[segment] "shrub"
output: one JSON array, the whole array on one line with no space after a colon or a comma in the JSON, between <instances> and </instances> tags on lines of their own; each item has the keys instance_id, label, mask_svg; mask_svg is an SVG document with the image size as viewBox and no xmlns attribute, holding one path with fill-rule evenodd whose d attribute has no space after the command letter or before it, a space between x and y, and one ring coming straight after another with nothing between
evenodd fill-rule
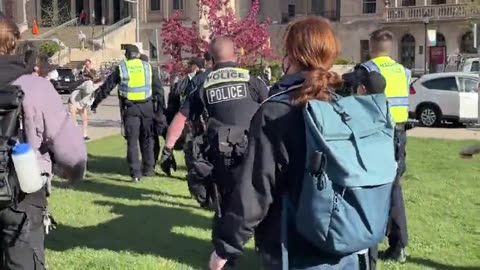
<instances>
[{"instance_id":1,"label":"shrub","mask_svg":"<svg viewBox=\"0 0 480 270\"><path fill-rule=\"evenodd\" d=\"M352 63L353 61L350 59L346 57L338 57L335 62L335 65L347 65Z\"/></svg>"},{"instance_id":2,"label":"shrub","mask_svg":"<svg viewBox=\"0 0 480 270\"><path fill-rule=\"evenodd\" d=\"M56 52L60 51L60 46L57 42L53 41L47 41L43 43L42 43L39 50L39 53L48 57L52 57Z\"/></svg>"}]
</instances>

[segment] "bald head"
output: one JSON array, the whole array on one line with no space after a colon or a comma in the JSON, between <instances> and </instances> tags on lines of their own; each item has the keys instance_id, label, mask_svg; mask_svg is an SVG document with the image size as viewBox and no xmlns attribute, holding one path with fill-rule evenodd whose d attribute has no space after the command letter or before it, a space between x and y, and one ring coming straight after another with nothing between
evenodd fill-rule
<instances>
[{"instance_id":1,"label":"bald head","mask_svg":"<svg viewBox=\"0 0 480 270\"><path fill-rule=\"evenodd\" d=\"M235 49L235 45L232 39L231 39L227 37L217 37L211 42L209 47L209 51L215 63L228 62L235 62L236 60Z\"/></svg>"},{"instance_id":2,"label":"bald head","mask_svg":"<svg viewBox=\"0 0 480 270\"><path fill-rule=\"evenodd\" d=\"M389 31L382 29L381 29L374 31L370 36L370 54L371 58L374 58L380 56L390 56L392 51L393 41L393 34Z\"/></svg>"}]
</instances>

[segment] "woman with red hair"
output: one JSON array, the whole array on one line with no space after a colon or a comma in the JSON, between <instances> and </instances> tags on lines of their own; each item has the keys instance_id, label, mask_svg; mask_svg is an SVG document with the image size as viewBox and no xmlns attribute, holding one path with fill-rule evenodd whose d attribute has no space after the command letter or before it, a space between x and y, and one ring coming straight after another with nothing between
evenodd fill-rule
<instances>
[{"instance_id":1,"label":"woman with red hair","mask_svg":"<svg viewBox=\"0 0 480 270\"><path fill-rule=\"evenodd\" d=\"M215 251L211 254L210 269L221 270L228 261L233 260L240 255L249 238L254 234L256 248L263 260L265 269L273 270L282 269L282 245L281 228L282 196L288 193L294 194L300 191L306 164L306 136L303 111L307 102L311 100L330 101L334 90L342 84L340 76L329 71L341 50L329 20L318 17L304 17L292 23L287 29L284 40L286 52L283 67L284 75L272 91L286 97L287 102L278 102L274 99L265 102L253 117L249 132L249 144L246 156L231 181L235 181L236 186L224 215L215 221L212 234ZM286 232L288 240L289 269L360 269L359 256L356 254L340 257L327 254L303 237L294 229L290 229Z\"/></svg>"}]
</instances>

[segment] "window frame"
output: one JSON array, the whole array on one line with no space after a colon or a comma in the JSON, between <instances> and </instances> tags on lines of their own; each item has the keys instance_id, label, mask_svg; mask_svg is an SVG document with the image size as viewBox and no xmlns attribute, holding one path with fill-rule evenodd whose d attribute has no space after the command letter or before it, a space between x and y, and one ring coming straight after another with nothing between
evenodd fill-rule
<instances>
[{"instance_id":1,"label":"window frame","mask_svg":"<svg viewBox=\"0 0 480 270\"><path fill-rule=\"evenodd\" d=\"M465 93L478 93L478 90L479 78L466 76L461 76L461 75L457 77L457 83L459 87L458 92ZM465 86L465 81L469 81L468 80L475 82L474 83L472 86L473 91L465 91L466 87Z\"/></svg>"},{"instance_id":2,"label":"window frame","mask_svg":"<svg viewBox=\"0 0 480 270\"><path fill-rule=\"evenodd\" d=\"M150 0L149 3L149 10L152 12L160 12L162 8L161 1L162 0ZM151 4L154 3L154 2L158 4L158 9L153 9L154 5Z\"/></svg>"},{"instance_id":3,"label":"window frame","mask_svg":"<svg viewBox=\"0 0 480 270\"><path fill-rule=\"evenodd\" d=\"M421 82L421 84L426 90L431 91L441 91L456 92L460 92L459 86L458 84L457 77L455 76L446 76L448 77L444 77L434 78ZM450 89L434 88L430 88L425 84L434 81L448 80L447 79L453 80L455 84L456 89L454 90Z\"/></svg>"},{"instance_id":4,"label":"window frame","mask_svg":"<svg viewBox=\"0 0 480 270\"><path fill-rule=\"evenodd\" d=\"M175 10L185 10L185 1L183 0L173 0L172 9ZM177 6L174 4L178 3L178 8L174 7Z\"/></svg>"},{"instance_id":5,"label":"window frame","mask_svg":"<svg viewBox=\"0 0 480 270\"><path fill-rule=\"evenodd\" d=\"M362 3L362 14L366 15L375 14L377 13L377 1L375 0L363 0ZM368 8L369 5L372 5L374 7L373 12L368 12L369 9Z\"/></svg>"}]
</instances>

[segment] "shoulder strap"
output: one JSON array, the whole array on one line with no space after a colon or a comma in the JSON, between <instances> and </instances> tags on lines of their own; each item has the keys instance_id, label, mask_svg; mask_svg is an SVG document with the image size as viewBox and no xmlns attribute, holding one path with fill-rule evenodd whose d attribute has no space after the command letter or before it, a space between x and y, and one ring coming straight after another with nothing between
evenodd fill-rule
<instances>
[{"instance_id":1,"label":"shoulder strap","mask_svg":"<svg viewBox=\"0 0 480 270\"><path fill-rule=\"evenodd\" d=\"M364 68L369 72L375 71L380 73L380 70L376 64L371 60L368 61L361 64L359 65Z\"/></svg>"},{"instance_id":2,"label":"shoulder strap","mask_svg":"<svg viewBox=\"0 0 480 270\"><path fill-rule=\"evenodd\" d=\"M262 104L263 104L270 101L277 101L286 103L290 103L290 97L288 94L302 87L302 84L297 84L299 85L294 85L289 87L288 89L284 90L272 95L262 102Z\"/></svg>"}]
</instances>

